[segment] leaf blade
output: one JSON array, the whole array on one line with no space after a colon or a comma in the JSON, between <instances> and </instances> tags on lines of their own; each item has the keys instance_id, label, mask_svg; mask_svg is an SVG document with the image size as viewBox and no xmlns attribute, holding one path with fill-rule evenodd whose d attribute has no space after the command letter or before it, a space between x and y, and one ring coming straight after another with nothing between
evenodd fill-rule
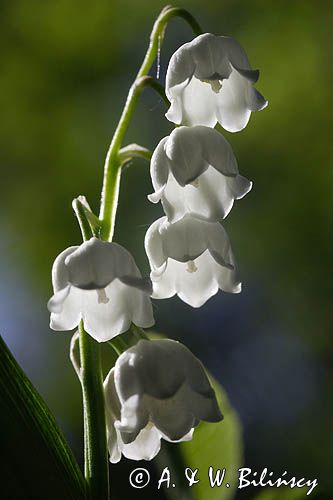
<instances>
[{"instance_id":1,"label":"leaf blade","mask_svg":"<svg viewBox=\"0 0 333 500\"><path fill-rule=\"evenodd\" d=\"M180 445L184 463L193 470L198 469L197 477L201 481L191 487L193 500L206 500L208 494L210 500L228 500L233 498L238 485L238 470L241 466L243 462L243 455L242 432L241 424L235 411L232 407L224 391L218 382L212 377L209 378L215 391L218 402L224 416L224 420L216 424L201 422L195 430L192 441L186 442ZM217 469L226 469L226 474L221 486L211 487L209 480L208 472L211 465L214 469L214 475ZM230 485L228 488L226 482Z\"/></svg>"},{"instance_id":2,"label":"leaf blade","mask_svg":"<svg viewBox=\"0 0 333 500\"><path fill-rule=\"evenodd\" d=\"M59 498L71 500L77 500L84 499L85 492L84 479L77 463L68 445L48 407L18 364L0 336L0 433L0 453L1 461L5 466L5 474L1 473L0 486L2 499L32 499Z\"/></svg>"}]
</instances>

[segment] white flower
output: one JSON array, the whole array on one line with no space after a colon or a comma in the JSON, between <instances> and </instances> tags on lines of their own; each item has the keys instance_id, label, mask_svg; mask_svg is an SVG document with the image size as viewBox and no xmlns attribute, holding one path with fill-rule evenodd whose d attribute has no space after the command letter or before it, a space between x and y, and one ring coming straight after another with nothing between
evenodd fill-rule
<instances>
[{"instance_id":1,"label":"white flower","mask_svg":"<svg viewBox=\"0 0 333 500\"><path fill-rule=\"evenodd\" d=\"M170 297L176 294L185 302L194 307L200 307L220 289L227 292L236 293L241 292L241 285L235 267L234 259L227 234L221 224L204 221L187 216L177 222L172 224L168 222L167 218L163 217L154 222L147 231L145 239L145 247L152 271L151 278L153 285L153 298L161 299Z\"/></svg>"},{"instance_id":2,"label":"white flower","mask_svg":"<svg viewBox=\"0 0 333 500\"><path fill-rule=\"evenodd\" d=\"M63 251L55 260L52 270L52 278L54 294L47 305L51 313L50 327L55 330L70 330L76 327L82 318L86 330L94 339L100 342L109 340L113 337L127 330L132 322L141 327L151 327L154 323L151 302L148 295L151 287L141 275L130 253L118 244L102 241L96 238L92 238L79 246L70 247Z\"/></svg>"},{"instance_id":3,"label":"white flower","mask_svg":"<svg viewBox=\"0 0 333 500\"><path fill-rule=\"evenodd\" d=\"M206 33L183 45L174 53L170 60L166 77L166 95L171 102L171 106L165 117L177 124L190 125L203 125L214 127L218 121L227 130L231 132L239 131L247 125L252 111L258 111L266 107L267 101L253 86L259 76L259 70L252 70L244 50L234 39L224 36L217 36Z\"/></svg>"},{"instance_id":4,"label":"white flower","mask_svg":"<svg viewBox=\"0 0 333 500\"><path fill-rule=\"evenodd\" d=\"M115 365L105 379L104 386L108 435L108 445L111 463L119 462L121 455L134 460L151 460L159 451L161 438L174 442L190 440L195 426L202 420L216 423L222 419L215 395L200 361L181 343L168 339L161 340L141 340L133 347L124 352L117 360Z\"/></svg>"},{"instance_id":5,"label":"white flower","mask_svg":"<svg viewBox=\"0 0 333 500\"><path fill-rule=\"evenodd\" d=\"M234 200L242 198L252 188L252 182L238 174L237 162L230 145L222 135L212 128L201 126L194 127L178 127L169 136L162 139L154 151L151 161L151 176L155 192L148 197L154 204L161 200L165 212L170 222L175 222L188 213L196 217L212 221L216 221L227 216L233 205Z\"/></svg>"}]
</instances>

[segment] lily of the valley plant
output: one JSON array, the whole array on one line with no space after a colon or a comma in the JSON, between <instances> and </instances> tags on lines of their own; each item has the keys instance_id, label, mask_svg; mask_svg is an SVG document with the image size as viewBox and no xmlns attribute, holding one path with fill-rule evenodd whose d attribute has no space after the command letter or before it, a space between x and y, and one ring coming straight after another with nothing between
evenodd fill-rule
<instances>
[{"instance_id":1,"label":"lily of the valley plant","mask_svg":"<svg viewBox=\"0 0 333 500\"><path fill-rule=\"evenodd\" d=\"M85 468L88 497L98 500L107 500L109 496L108 461L117 462L124 456L133 460L150 460L158 454L162 439L173 442L195 439L195 428L200 421L219 422L222 417L215 395L201 362L181 343L170 339L150 340L142 329L152 327L154 323L151 299L164 299L176 295L192 307L200 307L220 290L231 293L241 292L241 284L235 259L228 236L221 222L230 212L235 201L244 197L251 189L253 183L240 174L232 148L220 131L221 127L234 133L247 125L251 112L263 109L268 103L254 87L259 75L258 70L252 70L244 49L233 38L203 33L194 18L182 9L165 7L155 22L146 56L130 91L106 158L100 215L93 214L85 198L81 195L72 202L81 229L83 242L62 251L55 260L52 271L53 295L47 304L51 314L50 325L53 330L79 330L73 336L71 357L82 385L84 410ZM143 277L132 256L125 248L112 241L114 229L122 167L137 156L150 160L150 170L154 192L148 196L152 203L161 202L165 215L151 224L146 234L145 247L151 270L150 277ZM167 137L162 138L153 153L138 144L123 146L124 135L140 94L145 85L155 89L170 105L165 117L177 126ZM149 73L163 39L167 22L177 15L189 23L196 37L176 50L169 62L165 90ZM115 362L106 375L101 368L101 346L107 342L114 352ZM130 342L125 334L130 328L134 332ZM80 355L75 354L78 342Z\"/></svg>"}]
</instances>

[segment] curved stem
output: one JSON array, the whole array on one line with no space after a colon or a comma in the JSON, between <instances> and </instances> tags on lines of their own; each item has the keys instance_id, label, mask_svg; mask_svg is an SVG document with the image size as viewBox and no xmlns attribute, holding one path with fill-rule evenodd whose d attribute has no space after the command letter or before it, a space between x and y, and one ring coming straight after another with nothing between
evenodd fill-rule
<instances>
[{"instance_id":1,"label":"curved stem","mask_svg":"<svg viewBox=\"0 0 333 500\"><path fill-rule=\"evenodd\" d=\"M135 106L144 85L141 80L136 80L130 89L123 111L106 157L102 193L101 199L100 218L102 222L101 237L106 240L111 241L113 237L116 213L118 203L121 171L121 163L118 156L124 134L126 130L130 119L134 111Z\"/></svg>"},{"instance_id":2,"label":"curved stem","mask_svg":"<svg viewBox=\"0 0 333 500\"><path fill-rule=\"evenodd\" d=\"M85 463L85 475L88 486L89 500L109 500L109 487L107 449L102 370L101 362L100 345L85 332L82 320L79 326L80 343L81 379L83 397L84 417ZM174 16L182 17L191 26L195 34L201 34L201 28L192 16L186 11L182 9L167 7L161 13L154 24L147 53L135 80L131 87L121 116L106 157L102 192L100 213L101 231L99 235L102 239L111 241L113 236L119 193L121 170L121 160L119 154L123 139L140 94L145 86L151 86L164 97L164 90L161 94L161 86L151 78L147 76L156 57L168 22ZM84 241L92 237L91 226L92 221L88 222L83 204L78 201L74 202L73 207L79 222Z\"/></svg>"},{"instance_id":3,"label":"curved stem","mask_svg":"<svg viewBox=\"0 0 333 500\"><path fill-rule=\"evenodd\" d=\"M137 76L137 78L148 74L155 59L158 53L159 47L163 40L166 26L170 19L174 17L182 17L190 26L195 35L199 35L202 34L202 29L193 16L187 11L185 9L167 6L161 12L155 22L151 33L149 46L145 57Z\"/></svg>"},{"instance_id":4,"label":"curved stem","mask_svg":"<svg viewBox=\"0 0 333 500\"><path fill-rule=\"evenodd\" d=\"M170 7L166 7L160 14L155 22L151 33L149 46L145 57L134 82L131 87L121 116L117 126L105 160L103 185L102 192L100 213L99 217L102 222L101 237L103 239L111 241L113 236L116 212L118 203L121 172L121 164L118 157L118 152L121 147L123 138L133 113L140 94L145 85L151 85L151 78L147 76L155 59L164 36L167 24L172 17L181 17L190 25L194 33L197 35L202 33L201 27L190 13L183 9Z\"/></svg>"},{"instance_id":5,"label":"curved stem","mask_svg":"<svg viewBox=\"0 0 333 500\"><path fill-rule=\"evenodd\" d=\"M122 167L132 160L134 158L140 158L150 162L152 155L152 154L150 150L139 145L135 144L131 144L119 150L119 159Z\"/></svg>"},{"instance_id":6,"label":"curved stem","mask_svg":"<svg viewBox=\"0 0 333 500\"><path fill-rule=\"evenodd\" d=\"M164 86L159 83L156 79L150 76L146 76L144 82L144 83L146 87L150 87L157 92L164 102L168 107L170 106L170 102L166 96Z\"/></svg>"},{"instance_id":7,"label":"curved stem","mask_svg":"<svg viewBox=\"0 0 333 500\"><path fill-rule=\"evenodd\" d=\"M88 221L85 215L84 207L83 206L81 202L80 202L77 198L73 200L72 205L73 209L78 220L83 240L86 241L90 239L92 235L92 232Z\"/></svg>"}]
</instances>

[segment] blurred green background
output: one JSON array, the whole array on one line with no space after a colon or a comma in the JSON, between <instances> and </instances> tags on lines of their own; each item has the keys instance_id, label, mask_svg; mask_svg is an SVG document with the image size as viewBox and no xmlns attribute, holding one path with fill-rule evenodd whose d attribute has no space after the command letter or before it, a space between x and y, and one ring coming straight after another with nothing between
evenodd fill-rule
<instances>
[{"instance_id":1,"label":"blurred green background","mask_svg":"<svg viewBox=\"0 0 333 500\"><path fill-rule=\"evenodd\" d=\"M190 10L206 31L234 36L246 49L252 66L262 71L257 87L269 101L269 108L252 116L248 128L237 134L226 133L238 159L241 173L254 181L253 191L236 205L225 222L240 268L244 290L238 297L220 293L199 310L194 310L176 299L154 302L157 330L184 342L197 354L224 387L244 426L245 464L258 471L263 468L318 479L322 498L333 498L331 468L333 464L332 401L332 252L333 188L331 94L332 90L332 3L328 1L238 0L185 0L177 4ZM2 0L0 21L1 53L0 84L0 149L1 153L0 216L2 229L0 271L1 334L58 419L77 456L82 463L82 428L80 388L68 359L69 334L49 331L46 303L52 293L49 273L55 256L67 246L80 243L80 234L71 209L71 199L80 194L86 195L93 209L98 211L104 157L130 85L145 53L152 24L164 2L152 2L97 0ZM149 273L142 240L149 225L163 213L161 207L150 205L145 196L152 191L147 163L136 161L124 172L115 239L131 250L143 272ZM136 142L153 149L161 137L171 132L171 124L164 118L165 104L148 89L142 97L124 143ZM161 79L163 83L170 54L193 36L183 21L175 20L169 25L161 54ZM252 492L244 489L238 497L251 498Z\"/></svg>"}]
</instances>

